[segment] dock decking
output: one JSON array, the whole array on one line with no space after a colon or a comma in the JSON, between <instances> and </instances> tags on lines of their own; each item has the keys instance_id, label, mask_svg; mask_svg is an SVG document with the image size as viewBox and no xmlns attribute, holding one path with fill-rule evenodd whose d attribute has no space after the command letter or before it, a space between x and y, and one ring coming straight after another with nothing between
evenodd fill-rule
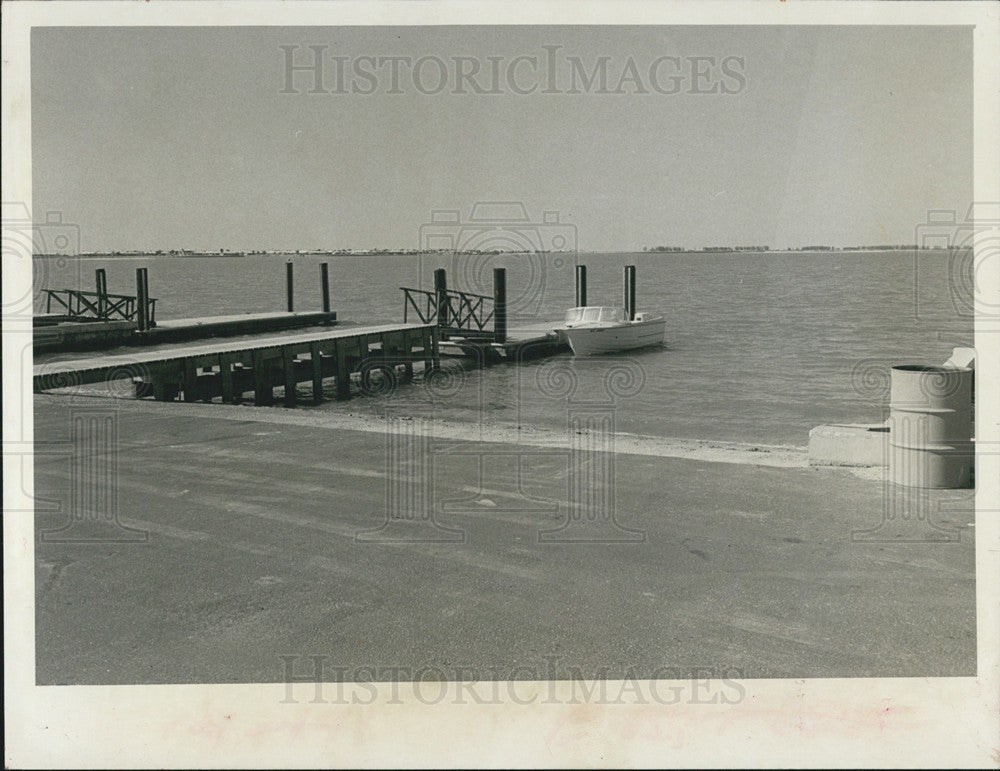
<instances>
[{"instance_id":1,"label":"dock decking","mask_svg":"<svg viewBox=\"0 0 1000 771\"><path fill-rule=\"evenodd\" d=\"M509 330L503 343L480 338L465 338L455 335L450 335L440 342L441 355L477 359L486 365L503 361L517 362L569 351L568 345L555 332L556 322L513 328Z\"/></svg>"},{"instance_id":2,"label":"dock decking","mask_svg":"<svg viewBox=\"0 0 1000 771\"><path fill-rule=\"evenodd\" d=\"M44 315L35 318L34 348L35 352L86 350L112 347L125 344L152 345L170 342L181 342L211 337L223 337L252 334L260 334L282 330L333 324L338 320L336 312L289 312L251 313L191 318L160 320L155 326L140 332L136 321L83 320L66 316Z\"/></svg>"},{"instance_id":3,"label":"dock decking","mask_svg":"<svg viewBox=\"0 0 1000 771\"><path fill-rule=\"evenodd\" d=\"M322 399L322 379L335 376L337 399L350 399L350 374L361 373L363 386L375 371L390 380L412 377L414 363L421 360L428 369L439 366L438 331L433 325L411 324L387 324L212 342L155 350L136 350L118 354L102 354L72 359L53 360L33 366L33 388L37 392L92 383L129 379L137 381L137 396L153 395L157 400L172 401L180 395L186 401L208 401L218 396L226 403L238 403L247 391L253 390L255 404L274 404L273 388L277 385L284 385L284 402L288 407L296 403L296 386L303 381L311 383L314 402Z\"/></svg>"}]
</instances>

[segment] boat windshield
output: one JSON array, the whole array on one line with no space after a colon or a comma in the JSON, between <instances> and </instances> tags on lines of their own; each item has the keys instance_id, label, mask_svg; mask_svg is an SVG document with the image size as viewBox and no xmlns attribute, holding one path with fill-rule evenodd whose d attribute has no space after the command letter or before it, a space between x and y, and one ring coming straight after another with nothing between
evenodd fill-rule
<instances>
[{"instance_id":1,"label":"boat windshield","mask_svg":"<svg viewBox=\"0 0 1000 771\"><path fill-rule=\"evenodd\" d=\"M578 323L617 322L621 322L624 318L622 309L618 307L606 306L592 306L590 307L578 307L569 309L566 313L565 320L565 324Z\"/></svg>"}]
</instances>

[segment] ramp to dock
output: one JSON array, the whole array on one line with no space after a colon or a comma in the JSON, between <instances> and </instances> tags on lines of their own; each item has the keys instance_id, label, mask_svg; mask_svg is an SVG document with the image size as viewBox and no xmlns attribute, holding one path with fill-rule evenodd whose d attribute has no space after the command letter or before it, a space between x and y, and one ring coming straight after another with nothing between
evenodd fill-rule
<instances>
[{"instance_id":1,"label":"ramp to dock","mask_svg":"<svg viewBox=\"0 0 1000 771\"><path fill-rule=\"evenodd\" d=\"M322 379L336 377L338 398L349 398L350 374L359 372L363 378L377 372L394 382L402 368L403 378L412 376L414 362L422 361L427 368L439 366L437 329L433 325L393 324L329 329L292 334L243 338L149 350L139 349L118 354L52 360L33 366L33 388L37 392L92 383L129 379L137 381L137 394L171 402L182 394L185 401L209 400L220 396L224 402L237 403L246 391L252 390L257 404L273 404L273 387L284 385L286 405L295 404L297 383L312 382L314 401L322 399Z\"/></svg>"}]
</instances>

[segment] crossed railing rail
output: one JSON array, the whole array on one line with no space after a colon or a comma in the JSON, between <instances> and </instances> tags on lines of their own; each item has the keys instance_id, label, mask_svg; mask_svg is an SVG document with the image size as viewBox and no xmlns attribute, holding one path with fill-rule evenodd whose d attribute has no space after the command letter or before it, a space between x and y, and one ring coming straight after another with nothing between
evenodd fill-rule
<instances>
[{"instance_id":1,"label":"crossed railing rail","mask_svg":"<svg viewBox=\"0 0 1000 771\"><path fill-rule=\"evenodd\" d=\"M408 322L411 307L423 324L435 324L445 332L471 337L494 337L495 329L486 326L495 321L495 310L492 306L493 298L487 296L451 290L440 292L400 287L404 294L404 322Z\"/></svg>"},{"instance_id":2,"label":"crossed railing rail","mask_svg":"<svg viewBox=\"0 0 1000 771\"><path fill-rule=\"evenodd\" d=\"M54 306L56 312L64 311L65 315L102 320L136 320L138 313L137 297L76 290L72 289L56 290L46 289L46 313L52 313ZM150 297L147 301L147 318L150 326L155 325L155 309L156 299Z\"/></svg>"}]
</instances>

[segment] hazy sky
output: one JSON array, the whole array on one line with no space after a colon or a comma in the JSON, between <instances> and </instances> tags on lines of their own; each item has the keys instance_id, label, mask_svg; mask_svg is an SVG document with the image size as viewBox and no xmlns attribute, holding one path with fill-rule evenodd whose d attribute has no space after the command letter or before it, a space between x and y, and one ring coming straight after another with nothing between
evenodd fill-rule
<instances>
[{"instance_id":1,"label":"hazy sky","mask_svg":"<svg viewBox=\"0 0 1000 771\"><path fill-rule=\"evenodd\" d=\"M83 250L221 249L416 248L433 209L458 209L464 221L476 201L522 201L534 222L550 209L575 228L579 249L633 249L660 244L699 248L705 245L768 244L773 247L910 242L927 209L967 208L972 192L972 39L968 28L668 27L314 27L310 28L36 28L32 35L33 202L36 221L55 209L81 228ZM314 72L294 73L295 93L287 93L284 46L293 46L297 65L312 62L311 46L322 46L323 94L313 94ZM478 94L456 71L477 67ZM604 64L608 83L583 81ZM337 93L337 66L344 67L344 93ZM378 57L410 57L410 64L392 62ZM549 83L550 51L557 80Z\"/></svg>"}]
</instances>

